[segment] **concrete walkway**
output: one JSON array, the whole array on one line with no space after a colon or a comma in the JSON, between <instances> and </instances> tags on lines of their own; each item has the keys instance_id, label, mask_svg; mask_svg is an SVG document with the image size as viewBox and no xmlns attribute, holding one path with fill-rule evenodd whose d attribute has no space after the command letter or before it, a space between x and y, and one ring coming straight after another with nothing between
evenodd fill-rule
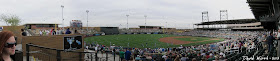
<instances>
[{"instance_id":1,"label":"concrete walkway","mask_svg":"<svg viewBox=\"0 0 280 61\"><path fill-rule=\"evenodd\" d=\"M97 60L102 61L106 61L106 53L103 53L103 55L100 51L97 55L99 59ZM109 53L108 54L108 61L114 61L114 58L113 54ZM88 55L90 58L90 54L86 54L84 58L87 60L84 60L86 61L90 61L92 60L91 59L87 59L88 58ZM120 61L119 55L115 55L115 61ZM94 52L96 51L90 50L85 50L85 52ZM95 61L95 52L92 57L93 57L93 60L91 61L94 61Z\"/></svg>"}]
</instances>

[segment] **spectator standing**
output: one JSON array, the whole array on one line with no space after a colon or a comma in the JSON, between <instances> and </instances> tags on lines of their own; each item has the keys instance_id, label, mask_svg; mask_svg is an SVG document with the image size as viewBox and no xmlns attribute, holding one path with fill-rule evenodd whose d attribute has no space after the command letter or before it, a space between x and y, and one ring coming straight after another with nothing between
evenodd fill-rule
<instances>
[{"instance_id":1,"label":"spectator standing","mask_svg":"<svg viewBox=\"0 0 280 61\"><path fill-rule=\"evenodd\" d=\"M45 30L47 36L48 34L49 36L50 32L49 30Z\"/></svg>"},{"instance_id":2,"label":"spectator standing","mask_svg":"<svg viewBox=\"0 0 280 61\"><path fill-rule=\"evenodd\" d=\"M122 50L118 53L120 54L121 61L123 61L125 57L125 53L124 50Z\"/></svg>"},{"instance_id":3,"label":"spectator standing","mask_svg":"<svg viewBox=\"0 0 280 61\"><path fill-rule=\"evenodd\" d=\"M71 32L69 28L68 28L65 33L66 34L71 34Z\"/></svg>"},{"instance_id":4,"label":"spectator standing","mask_svg":"<svg viewBox=\"0 0 280 61\"><path fill-rule=\"evenodd\" d=\"M273 46L273 40L275 40L275 38L273 36L273 32L271 32L269 36L268 36L266 40L267 40L267 42L269 50L268 51L270 52Z\"/></svg>"},{"instance_id":5,"label":"spectator standing","mask_svg":"<svg viewBox=\"0 0 280 61\"><path fill-rule=\"evenodd\" d=\"M51 35L56 35L56 32L53 28L51 31Z\"/></svg>"},{"instance_id":6,"label":"spectator standing","mask_svg":"<svg viewBox=\"0 0 280 61\"><path fill-rule=\"evenodd\" d=\"M58 33L60 34L64 34L63 29L59 28Z\"/></svg>"},{"instance_id":7,"label":"spectator standing","mask_svg":"<svg viewBox=\"0 0 280 61\"><path fill-rule=\"evenodd\" d=\"M76 29L75 32L74 30L75 34L80 34Z\"/></svg>"},{"instance_id":8,"label":"spectator standing","mask_svg":"<svg viewBox=\"0 0 280 61\"><path fill-rule=\"evenodd\" d=\"M40 30L39 33L40 36L44 35L43 34L42 30Z\"/></svg>"},{"instance_id":9,"label":"spectator standing","mask_svg":"<svg viewBox=\"0 0 280 61\"><path fill-rule=\"evenodd\" d=\"M127 49L127 51L125 53L125 59L128 61L129 61L131 56L131 52Z\"/></svg>"},{"instance_id":10,"label":"spectator standing","mask_svg":"<svg viewBox=\"0 0 280 61\"><path fill-rule=\"evenodd\" d=\"M266 41L267 36L265 35L263 35L261 39L263 48L267 49L267 42L266 44L267 40Z\"/></svg>"},{"instance_id":11,"label":"spectator standing","mask_svg":"<svg viewBox=\"0 0 280 61\"><path fill-rule=\"evenodd\" d=\"M21 29L22 35L23 36L27 36L27 33L23 30L25 29Z\"/></svg>"},{"instance_id":12,"label":"spectator standing","mask_svg":"<svg viewBox=\"0 0 280 61\"><path fill-rule=\"evenodd\" d=\"M90 46L86 46L86 49L90 48L88 47Z\"/></svg>"},{"instance_id":13,"label":"spectator standing","mask_svg":"<svg viewBox=\"0 0 280 61\"><path fill-rule=\"evenodd\" d=\"M44 34L42 35L47 35L47 33L45 29L42 33Z\"/></svg>"}]
</instances>

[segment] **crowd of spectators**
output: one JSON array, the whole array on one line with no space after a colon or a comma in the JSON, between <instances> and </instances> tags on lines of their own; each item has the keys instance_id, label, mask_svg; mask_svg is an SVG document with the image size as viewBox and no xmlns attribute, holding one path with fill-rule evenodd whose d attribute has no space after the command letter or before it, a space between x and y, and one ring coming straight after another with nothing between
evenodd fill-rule
<instances>
[{"instance_id":1,"label":"crowd of spectators","mask_svg":"<svg viewBox=\"0 0 280 61\"><path fill-rule=\"evenodd\" d=\"M271 32L263 31L213 31L197 30L193 30L193 31L181 33L175 33L173 34L180 35L196 36L209 37L220 38L224 38L225 40L220 42L207 44L199 45L187 46L183 46L171 48L153 48L155 49L147 48L127 48L119 46L107 47L103 45L95 45L95 50L100 51L106 51L108 50L119 53L121 59L129 61L130 60L134 60L139 61L137 60L147 61L145 60L151 61L149 60L156 61L200 61L200 60L204 61L211 60L209 61L214 61L223 60L221 61L233 59L235 60L238 59L242 59L242 57L238 55L243 55L246 53L256 53L256 51L255 50L259 48L258 46L264 47L263 51L264 50L269 50L272 48L268 49L264 49L268 46L266 38L267 39L266 35L267 35ZM231 57L232 55L236 55L236 57ZM267 53L270 51L267 51L263 53ZM277 34L273 32L275 36Z\"/></svg>"}]
</instances>

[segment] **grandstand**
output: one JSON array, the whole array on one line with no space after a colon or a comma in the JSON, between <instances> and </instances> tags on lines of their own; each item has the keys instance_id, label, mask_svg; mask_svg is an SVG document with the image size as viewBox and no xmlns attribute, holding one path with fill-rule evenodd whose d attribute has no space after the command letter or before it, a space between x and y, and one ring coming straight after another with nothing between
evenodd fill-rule
<instances>
[{"instance_id":1,"label":"grandstand","mask_svg":"<svg viewBox=\"0 0 280 61\"><path fill-rule=\"evenodd\" d=\"M250 8L256 19L257 20L261 22L262 26L266 29L270 30L274 29L278 29L279 27L279 22L278 24L280 15L279 12L279 3L280 1L278 0L247 0L248 5L249 3Z\"/></svg>"},{"instance_id":2,"label":"grandstand","mask_svg":"<svg viewBox=\"0 0 280 61\"><path fill-rule=\"evenodd\" d=\"M258 20L254 19L236 19L232 20L225 20L217 21L203 22L199 24L194 24L198 27L200 26L204 26L206 25L210 27L197 28L197 29L210 30L219 30L223 29L234 30L264 30L264 28ZM214 27L217 25L225 25L228 27L218 27L220 26Z\"/></svg>"},{"instance_id":3,"label":"grandstand","mask_svg":"<svg viewBox=\"0 0 280 61\"><path fill-rule=\"evenodd\" d=\"M100 29L96 31L98 31L103 32L107 35L119 34L118 28L119 29L118 27L97 27Z\"/></svg>"},{"instance_id":4,"label":"grandstand","mask_svg":"<svg viewBox=\"0 0 280 61\"><path fill-rule=\"evenodd\" d=\"M261 24L264 28L265 29L271 30L276 29L274 30L279 29L280 11L279 7L280 1L278 0L247 0L247 2L249 5L252 12L257 20L261 22ZM280 48L279 50L280 44L278 43L277 55L279 58L280 54ZM279 43L279 40L278 41Z\"/></svg>"},{"instance_id":5,"label":"grandstand","mask_svg":"<svg viewBox=\"0 0 280 61\"><path fill-rule=\"evenodd\" d=\"M147 34L158 33L156 34L161 33L163 32L163 30L162 26L139 26L139 28L135 28L123 29L119 29L120 34ZM145 29L145 27L146 27L146 28Z\"/></svg>"},{"instance_id":6,"label":"grandstand","mask_svg":"<svg viewBox=\"0 0 280 61\"><path fill-rule=\"evenodd\" d=\"M162 29L162 26L140 26L139 25L140 29L146 29L144 28L149 29Z\"/></svg>"}]
</instances>

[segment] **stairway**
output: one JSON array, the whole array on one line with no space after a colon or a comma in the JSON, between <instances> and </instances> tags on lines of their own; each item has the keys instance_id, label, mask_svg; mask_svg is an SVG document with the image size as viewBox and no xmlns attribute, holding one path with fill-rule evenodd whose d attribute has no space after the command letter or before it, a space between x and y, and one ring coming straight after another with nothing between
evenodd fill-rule
<instances>
[{"instance_id":1,"label":"stairway","mask_svg":"<svg viewBox=\"0 0 280 61\"><path fill-rule=\"evenodd\" d=\"M35 36L37 34L33 33L30 29L25 29L27 32L26 31L27 35L28 36Z\"/></svg>"}]
</instances>

